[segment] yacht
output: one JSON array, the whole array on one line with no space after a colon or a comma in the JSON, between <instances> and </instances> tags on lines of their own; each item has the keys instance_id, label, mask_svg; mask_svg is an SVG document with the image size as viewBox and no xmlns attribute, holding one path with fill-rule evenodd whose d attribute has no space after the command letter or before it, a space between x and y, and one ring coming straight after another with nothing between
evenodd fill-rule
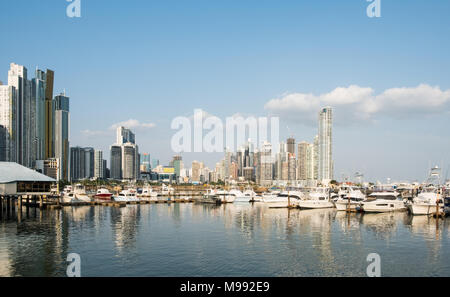
<instances>
[{"instance_id":1,"label":"yacht","mask_svg":"<svg viewBox=\"0 0 450 297\"><path fill-rule=\"evenodd\" d=\"M250 200L246 197L245 197L243 192L242 192L238 189L231 189L228 193L235 196L235 198L234 202L247 202Z\"/></svg>"},{"instance_id":2,"label":"yacht","mask_svg":"<svg viewBox=\"0 0 450 297\"><path fill-rule=\"evenodd\" d=\"M136 193L130 190L124 190L120 192L119 195L114 197L114 200L120 202L134 202L139 201L139 200L136 195Z\"/></svg>"},{"instance_id":3,"label":"yacht","mask_svg":"<svg viewBox=\"0 0 450 297\"><path fill-rule=\"evenodd\" d=\"M101 189L98 189L94 197L95 197L95 199L103 201L110 201L112 197L112 193L110 193L108 189L104 188L99 188Z\"/></svg>"},{"instance_id":4,"label":"yacht","mask_svg":"<svg viewBox=\"0 0 450 297\"><path fill-rule=\"evenodd\" d=\"M137 196L144 200L155 201L157 200L158 193L155 191L150 187L145 187L141 190L143 191L139 194Z\"/></svg>"},{"instance_id":5,"label":"yacht","mask_svg":"<svg viewBox=\"0 0 450 297\"><path fill-rule=\"evenodd\" d=\"M217 204L221 204L221 200L217 197L216 198L216 194L217 190L215 189L208 189L200 201L200 202L204 203Z\"/></svg>"},{"instance_id":6,"label":"yacht","mask_svg":"<svg viewBox=\"0 0 450 297\"><path fill-rule=\"evenodd\" d=\"M236 199L236 194L231 193L225 190L217 190L214 195L214 198L219 200L221 204L222 203L233 203Z\"/></svg>"},{"instance_id":7,"label":"yacht","mask_svg":"<svg viewBox=\"0 0 450 297\"><path fill-rule=\"evenodd\" d=\"M368 196L366 200L361 203L361 209L365 212L372 213L376 213L398 211L403 211L407 209L404 202L401 198L398 192L394 190L388 190L380 189L382 190L377 190L373 192Z\"/></svg>"},{"instance_id":8,"label":"yacht","mask_svg":"<svg viewBox=\"0 0 450 297\"><path fill-rule=\"evenodd\" d=\"M358 209L366 197L362 192L361 190L354 187L348 187L348 190L346 194L338 198L335 203L335 206L338 211L350 210L354 210Z\"/></svg>"},{"instance_id":9,"label":"yacht","mask_svg":"<svg viewBox=\"0 0 450 297\"><path fill-rule=\"evenodd\" d=\"M439 193L438 192L439 190L435 187L427 187L422 190L418 195L418 196L413 199L412 203L408 203L408 208L413 215L427 215L432 214L436 212L436 205L439 201L439 210L440 212L444 210L443 207L444 207L443 202Z\"/></svg>"},{"instance_id":10,"label":"yacht","mask_svg":"<svg viewBox=\"0 0 450 297\"><path fill-rule=\"evenodd\" d=\"M302 192L298 191L284 191L277 194L272 193L265 195L263 195L263 202L266 203L269 208L279 208L298 207L299 205L300 200L303 199L304 195Z\"/></svg>"},{"instance_id":11,"label":"yacht","mask_svg":"<svg viewBox=\"0 0 450 297\"><path fill-rule=\"evenodd\" d=\"M436 212L437 203L439 203L439 211L444 211L444 201L439 193L440 175L440 169L437 165L430 170L429 176L425 182L427 186L414 198L412 202L408 204L408 208L413 215L428 215Z\"/></svg>"},{"instance_id":12,"label":"yacht","mask_svg":"<svg viewBox=\"0 0 450 297\"><path fill-rule=\"evenodd\" d=\"M62 202L65 203L74 203L79 202L75 197L72 186L71 187L70 185L65 187L62 193Z\"/></svg>"},{"instance_id":13,"label":"yacht","mask_svg":"<svg viewBox=\"0 0 450 297\"><path fill-rule=\"evenodd\" d=\"M303 209L307 209L328 208L333 208L334 206L333 202L330 199L330 190L329 188L321 187L316 187L318 188L313 188L309 193L307 197L299 202L299 207Z\"/></svg>"},{"instance_id":14,"label":"yacht","mask_svg":"<svg viewBox=\"0 0 450 297\"><path fill-rule=\"evenodd\" d=\"M85 188L85 187L80 184L76 184L74 189L73 192L76 199L83 202L91 202L92 200L87 194Z\"/></svg>"},{"instance_id":15,"label":"yacht","mask_svg":"<svg viewBox=\"0 0 450 297\"><path fill-rule=\"evenodd\" d=\"M168 187L166 184L162 184L161 191L159 195L162 196L170 196L174 194L174 188L171 186L169 185Z\"/></svg>"}]
</instances>

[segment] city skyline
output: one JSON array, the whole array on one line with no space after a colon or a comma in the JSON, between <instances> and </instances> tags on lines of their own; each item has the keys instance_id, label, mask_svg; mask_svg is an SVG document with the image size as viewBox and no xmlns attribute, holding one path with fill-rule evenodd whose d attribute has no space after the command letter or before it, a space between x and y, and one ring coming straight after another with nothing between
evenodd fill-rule
<instances>
[{"instance_id":1,"label":"city skyline","mask_svg":"<svg viewBox=\"0 0 450 297\"><path fill-rule=\"evenodd\" d=\"M56 72L54 91L57 95L66 87L71 98L71 145L103 150L106 159L116 128L121 125L134 130L141 149L167 165L175 153L169 151L171 135L170 122L175 116L190 116L196 107L222 118L236 114L263 116L270 114L280 116L280 139L295 138L297 143L304 141L311 143L317 133L315 125L317 110L330 104L334 110L333 144L334 166L336 178L362 171L368 180L423 180L432 164L442 166L444 173L448 170L450 141L448 137L450 89L449 75L450 64L446 54L450 48L449 40L438 38L445 35L450 20L444 16L450 4L443 2L428 4L415 1L400 1L383 3L383 18L370 20L365 14L366 1L356 4L328 2L328 8L313 3L288 1L282 4L259 3L255 12L255 3L199 3L195 5L136 2L132 4L109 3L107 7L99 3L83 3L83 15L79 20L68 19L65 14L66 3L18 1L8 8L8 18L0 18L0 27L7 28L9 18L21 19L15 30L27 30L44 18L51 32L45 36L30 35L26 41L18 34L5 33L10 40L9 47L0 49L0 80L7 84L6 72L11 61L32 69L36 65L45 65ZM186 165L195 159L202 160L212 169L222 154L193 154L182 154ZM46 51L30 51L27 45L32 43L67 44L67 50L63 52L53 48ZM113 23L121 14L142 15L141 22L126 16L121 24ZM420 14L424 20L423 25L416 24L413 16ZM325 21L318 25L317 18ZM208 9L205 15L200 8Z\"/></svg>"}]
</instances>

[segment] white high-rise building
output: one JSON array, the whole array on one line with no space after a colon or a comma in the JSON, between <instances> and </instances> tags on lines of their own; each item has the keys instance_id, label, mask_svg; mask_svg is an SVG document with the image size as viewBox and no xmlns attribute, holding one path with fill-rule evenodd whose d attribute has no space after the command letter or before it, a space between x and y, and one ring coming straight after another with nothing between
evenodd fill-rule
<instances>
[{"instance_id":1,"label":"white high-rise building","mask_svg":"<svg viewBox=\"0 0 450 297\"><path fill-rule=\"evenodd\" d=\"M16 150L16 162L27 167L33 167L35 160L35 156L33 156L33 144L35 137L33 131L35 131L35 125L32 121L35 117L35 106L31 101L31 83L27 78L27 69L23 66L11 63L8 73L8 85L14 87L16 95L16 144L15 142Z\"/></svg>"},{"instance_id":2,"label":"white high-rise building","mask_svg":"<svg viewBox=\"0 0 450 297\"><path fill-rule=\"evenodd\" d=\"M320 182L327 183L333 179L333 171L332 148L332 111L331 107L324 107L319 113L319 119L318 150L318 178Z\"/></svg>"},{"instance_id":3,"label":"white high-rise building","mask_svg":"<svg viewBox=\"0 0 450 297\"><path fill-rule=\"evenodd\" d=\"M272 184L273 180L273 168L272 151L272 147L271 143L265 141L262 145L260 155L260 185L265 186L269 186Z\"/></svg>"},{"instance_id":4,"label":"white high-rise building","mask_svg":"<svg viewBox=\"0 0 450 297\"><path fill-rule=\"evenodd\" d=\"M98 179L103 179L104 177L104 171L103 152L100 150L95 150L94 155L94 177Z\"/></svg>"},{"instance_id":5,"label":"white high-rise building","mask_svg":"<svg viewBox=\"0 0 450 297\"><path fill-rule=\"evenodd\" d=\"M16 92L14 87L5 85L0 85L0 161L16 162L16 145L15 141L16 137Z\"/></svg>"}]
</instances>

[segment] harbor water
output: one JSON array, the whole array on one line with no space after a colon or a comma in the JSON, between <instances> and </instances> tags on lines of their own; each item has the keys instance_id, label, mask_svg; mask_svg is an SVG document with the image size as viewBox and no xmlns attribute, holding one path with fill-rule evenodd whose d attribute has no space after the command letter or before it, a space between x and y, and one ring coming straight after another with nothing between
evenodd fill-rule
<instances>
[{"instance_id":1,"label":"harbor water","mask_svg":"<svg viewBox=\"0 0 450 297\"><path fill-rule=\"evenodd\" d=\"M81 261L81 276L251 276L255 277L274 276L366 276L367 256L371 253L377 253L381 258L381 276L450 276L449 219L437 221L424 215L413 217L406 212L377 214L366 214L338 212L334 209L313 210L283 209L270 209L262 204L236 203L221 206L183 203L165 204L131 205L121 208L98 206L65 207L57 210L24 209L20 218L15 214L2 217L0 224L0 276L66 276L67 256L71 253L79 254Z\"/></svg>"}]
</instances>

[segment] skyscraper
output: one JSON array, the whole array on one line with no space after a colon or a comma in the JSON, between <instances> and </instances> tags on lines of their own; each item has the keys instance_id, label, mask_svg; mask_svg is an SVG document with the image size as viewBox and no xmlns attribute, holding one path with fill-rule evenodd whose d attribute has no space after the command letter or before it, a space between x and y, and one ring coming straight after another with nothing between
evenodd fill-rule
<instances>
[{"instance_id":1,"label":"skyscraper","mask_svg":"<svg viewBox=\"0 0 450 297\"><path fill-rule=\"evenodd\" d=\"M69 180L69 127L70 123L69 108L69 97L66 97L65 94L61 94L56 96L54 102L54 113L53 111L54 119L54 150L55 158L60 159L59 166L60 164L60 178L63 180Z\"/></svg>"},{"instance_id":2,"label":"skyscraper","mask_svg":"<svg viewBox=\"0 0 450 297\"><path fill-rule=\"evenodd\" d=\"M260 184L263 186L268 186L272 184L273 176L273 168L272 151L272 147L271 143L267 142L263 142L262 146L259 158L260 158Z\"/></svg>"},{"instance_id":3,"label":"skyscraper","mask_svg":"<svg viewBox=\"0 0 450 297\"><path fill-rule=\"evenodd\" d=\"M104 174L105 173L104 171L103 152L100 150L95 150L94 155L94 177L98 179L102 179L105 177Z\"/></svg>"},{"instance_id":4,"label":"skyscraper","mask_svg":"<svg viewBox=\"0 0 450 297\"><path fill-rule=\"evenodd\" d=\"M35 156L37 160L45 160L45 137L46 133L45 126L46 121L45 118L45 91L46 73L36 68L35 78L32 79L32 97L36 107L35 110L35 139L33 144L34 148Z\"/></svg>"},{"instance_id":5,"label":"skyscraper","mask_svg":"<svg viewBox=\"0 0 450 297\"><path fill-rule=\"evenodd\" d=\"M122 149L120 145L112 145L110 148L110 178L118 180L122 178Z\"/></svg>"},{"instance_id":6,"label":"skyscraper","mask_svg":"<svg viewBox=\"0 0 450 297\"><path fill-rule=\"evenodd\" d=\"M16 94L16 139L15 143L16 149L16 162L27 167L32 167L31 160L31 137L32 125L34 129L34 122L31 126L31 114L32 110L31 101L31 84L27 77L27 69L23 66L12 63L11 62L8 74L8 85L14 87L14 91Z\"/></svg>"},{"instance_id":7,"label":"skyscraper","mask_svg":"<svg viewBox=\"0 0 450 297\"><path fill-rule=\"evenodd\" d=\"M287 152L291 154L294 154L295 156L295 139L291 137L287 139Z\"/></svg>"},{"instance_id":8,"label":"skyscraper","mask_svg":"<svg viewBox=\"0 0 450 297\"><path fill-rule=\"evenodd\" d=\"M53 94L54 72L51 70L47 70L45 78L46 78L45 83L45 158L48 159L54 157L54 142L53 138L54 134L53 129Z\"/></svg>"},{"instance_id":9,"label":"skyscraper","mask_svg":"<svg viewBox=\"0 0 450 297\"><path fill-rule=\"evenodd\" d=\"M126 128L121 126L122 127L118 127L116 133L117 133L116 138L116 143L120 145L127 143L130 143L135 144L135 134L130 130Z\"/></svg>"},{"instance_id":10,"label":"skyscraper","mask_svg":"<svg viewBox=\"0 0 450 297\"><path fill-rule=\"evenodd\" d=\"M324 107L319 113L319 119L318 150L318 180L324 182L328 182L333 179L333 172L332 149L332 111L331 107Z\"/></svg>"},{"instance_id":11,"label":"skyscraper","mask_svg":"<svg viewBox=\"0 0 450 297\"><path fill-rule=\"evenodd\" d=\"M16 123L17 125L16 116L16 95L15 88L11 86L0 85L0 161L16 162Z\"/></svg>"},{"instance_id":12,"label":"skyscraper","mask_svg":"<svg viewBox=\"0 0 450 297\"><path fill-rule=\"evenodd\" d=\"M305 142L300 142L298 145L298 179L301 180L306 180L308 175L308 151L309 143Z\"/></svg>"}]
</instances>

